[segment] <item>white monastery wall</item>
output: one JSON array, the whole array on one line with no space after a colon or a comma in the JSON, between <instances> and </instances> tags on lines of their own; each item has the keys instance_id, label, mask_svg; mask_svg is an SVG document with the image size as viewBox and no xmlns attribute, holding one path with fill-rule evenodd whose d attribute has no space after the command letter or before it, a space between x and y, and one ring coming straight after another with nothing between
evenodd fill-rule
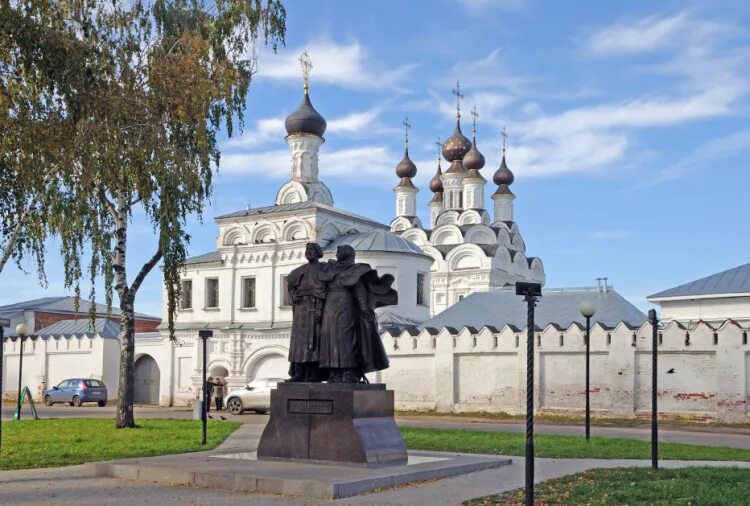
<instances>
[{"instance_id":1,"label":"white monastery wall","mask_svg":"<svg viewBox=\"0 0 750 506\"><path fill-rule=\"evenodd\" d=\"M65 379L73 377L88 377L103 380L107 386L111 398L115 398L119 374L119 367L113 367L107 363L107 357L119 357L119 341L96 337L81 337L38 339L25 339L24 344L22 380L22 387L28 386L36 400L41 400L45 391ZM3 366L4 375L3 388L5 397L15 398L18 390L18 380L20 344L18 340L12 341L8 339L4 343Z\"/></svg>"},{"instance_id":2,"label":"white monastery wall","mask_svg":"<svg viewBox=\"0 0 750 506\"><path fill-rule=\"evenodd\" d=\"M439 412L471 412L476 411L520 413L525 411L526 331L507 326L498 331L488 327L478 330L469 327L459 330L447 328L437 331L408 329L397 335L383 334L383 340L391 360L391 368L383 372L382 378L395 392L397 409L435 410ZM746 330L727 320L721 327L714 328L702 323L689 330L674 322L660 331L658 386L659 411L661 417L686 417L701 420L748 421L750 397L750 349ZM591 403L594 416L644 417L649 415L651 404L651 328L649 324L634 330L621 323L613 330L595 324L591 336ZM538 412L563 412L581 414L585 404L585 331L576 325L564 330L551 325L535 335L535 405Z\"/></svg>"}]
</instances>

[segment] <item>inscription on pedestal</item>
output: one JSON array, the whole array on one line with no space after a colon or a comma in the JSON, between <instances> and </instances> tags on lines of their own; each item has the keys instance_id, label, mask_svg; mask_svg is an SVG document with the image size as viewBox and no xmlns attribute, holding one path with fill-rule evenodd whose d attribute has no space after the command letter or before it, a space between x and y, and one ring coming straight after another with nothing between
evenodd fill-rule
<instances>
[{"instance_id":1,"label":"inscription on pedestal","mask_svg":"<svg viewBox=\"0 0 750 506\"><path fill-rule=\"evenodd\" d=\"M288 399L287 408L287 413L300 414L317 414L330 415L333 411L333 404L332 400L318 400L296 399Z\"/></svg>"}]
</instances>

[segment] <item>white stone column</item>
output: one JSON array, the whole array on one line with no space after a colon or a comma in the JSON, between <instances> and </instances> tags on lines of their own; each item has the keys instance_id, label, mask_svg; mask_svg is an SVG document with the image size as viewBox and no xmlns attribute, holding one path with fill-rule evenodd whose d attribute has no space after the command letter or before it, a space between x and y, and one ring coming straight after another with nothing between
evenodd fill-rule
<instances>
[{"instance_id":1,"label":"white stone column","mask_svg":"<svg viewBox=\"0 0 750 506\"><path fill-rule=\"evenodd\" d=\"M493 202L494 200L494 221L514 221L513 216L513 201L516 197L512 193L502 194L495 193L492 197Z\"/></svg>"},{"instance_id":2,"label":"white stone column","mask_svg":"<svg viewBox=\"0 0 750 506\"><path fill-rule=\"evenodd\" d=\"M296 134L285 137L289 146L291 151L292 176L292 180L304 183L312 183L318 181L318 155L319 149L325 140L321 137L308 134Z\"/></svg>"},{"instance_id":3,"label":"white stone column","mask_svg":"<svg viewBox=\"0 0 750 506\"><path fill-rule=\"evenodd\" d=\"M441 412L452 412L455 402L455 373L454 360L453 337L447 329L442 329L440 333L436 336L436 345L434 355L435 401L436 411Z\"/></svg>"}]
</instances>

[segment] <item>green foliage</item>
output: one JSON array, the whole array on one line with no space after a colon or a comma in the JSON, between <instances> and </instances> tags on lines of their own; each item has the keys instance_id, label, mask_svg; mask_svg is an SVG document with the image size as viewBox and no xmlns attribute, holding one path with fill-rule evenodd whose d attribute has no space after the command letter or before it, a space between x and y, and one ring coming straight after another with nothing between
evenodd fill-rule
<instances>
[{"instance_id":1,"label":"green foliage","mask_svg":"<svg viewBox=\"0 0 750 506\"><path fill-rule=\"evenodd\" d=\"M711 506L744 505L750 503L750 469L739 468L691 467L680 469L661 469L654 471L648 468L621 468L592 470L553 480L543 482L535 486L535 504L574 505L641 505L645 506L670 505L692 505ZM463 502L464 506L495 505L524 505L524 489L519 489L504 494L482 497Z\"/></svg>"},{"instance_id":2,"label":"green foliage","mask_svg":"<svg viewBox=\"0 0 750 506\"><path fill-rule=\"evenodd\" d=\"M497 432L400 427L408 448L414 449L455 452L480 453L513 456L521 456L525 454L525 435L520 433ZM594 437L588 441L582 436L576 436L545 434L538 434L534 436L536 457L561 458L643 459L650 459L650 442L631 439ZM713 460L750 461L750 450L725 447L715 447L663 442L659 445L660 460Z\"/></svg>"},{"instance_id":3,"label":"green foliage","mask_svg":"<svg viewBox=\"0 0 750 506\"><path fill-rule=\"evenodd\" d=\"M61 236L66 285L77 288L86 268L92 279L104 274L108 305L114 288L122 298L132 298L144 277L161 258L163 262L170 331L179 290L179 274L189 237L184 227L188 214L200 214L211 191L211 173L221 160L215 136L224 127L231 136L238 120L241 127L247 93L255 67L255 48L260 39L274 48L285 39L285 10L279 0L220 0L209 2L194 0L32 0L20 3L1 0L0 5L0 90L2 150L0 182L9 184L14 198L0 204L4 238L36 196L42 194L40 221L28 224L13 254L18 261L29 250L43 260L43 241L48 230ZM158 238L154 257L131 282L126 275L127 226L137 208L149 220ZM85 253L90 257L87 267L82 262Z\"/></svg>"},{"instance_id":4,"label":"green foliage","mask_svg":"<svg viewBox=\"0 0 750 506\"><path fill-rule=\"evenodd\" d=\"M122 315L118 426L132 426L133 317L134 298L147 274L162 260L170 335L174 335L174 316L180 289L179 280L189 238L184 226L191 213L200 216L211 193L212 171L220 165L217 134L224 127L230 136L242 120L256 59L256 46L261 40L275 48L284 40L286 11L279 0L31 0L21 2L0 1L0 106L5 114L1 122L0 182L11 186L14 198L0 204L3 232L16 231L4 245L17 261L27 252L35 254L42 268L45 236L50 231L60 237L66 287L72 287L77 297L85 270L91 281L90 299L95 300L95 279L103 275L107 307L111 307L113 291L118 294ZM153 246L153 254L132 277L127 274L128 227L136 212L150 223L158 240Z\"/></svg>"},{"instance_id":5,"label":"green foliage","mask_svg":"<svg viewBox=\"0 0 750 506\"><path fill-rule=\"evenodd\" d=\"M0 470L64 466L96 461L201 451L216 448L241 424L229 421L208 421L207 446L201 446L201 422L194 420L141 420L138 427L117 431L109 419L54 419L24 420L3 424L3 444L0 453Z\"/></svg>"}]
</instances>

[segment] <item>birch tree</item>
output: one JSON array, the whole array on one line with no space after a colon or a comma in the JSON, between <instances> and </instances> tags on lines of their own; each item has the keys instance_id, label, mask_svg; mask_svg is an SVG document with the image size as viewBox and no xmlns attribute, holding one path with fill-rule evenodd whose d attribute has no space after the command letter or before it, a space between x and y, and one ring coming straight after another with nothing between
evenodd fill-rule
<instances>
[{"instance_id":1,"label":"birch tree","mask_svg":"<svg viewBox=\"0 0 750 506\"><path fill-rule=\"evenodd\" d=\"M212 171L221 163L216 136L222 129L230 136L241 127L249 86L255 71L256 45L264 43L274 50L285 36L285 11L279 0L217 0L207 4L198 0L112 1L79 0L29 1L16 10L34 25L53 26L82 47L78 71L87 77L63 101L76 106L71 163L64 170L66 188L61 200L55 232L60 235L67 285L77 287L85 272L92 282L103 275L108 306L116 295L120 311L120 375L116 427L133 427L134 311L138 289L157 265L162 262L169 332L174 333L174 314L179 296L180 274L190 237L185 228L187 217L201 214L211 191ZM133 246L129 231L134 215L149 222L155 231L153 244L136 244L139 250L151 249L146 262L133 268L127 257Z\"/></svg>"}]
</instances>

